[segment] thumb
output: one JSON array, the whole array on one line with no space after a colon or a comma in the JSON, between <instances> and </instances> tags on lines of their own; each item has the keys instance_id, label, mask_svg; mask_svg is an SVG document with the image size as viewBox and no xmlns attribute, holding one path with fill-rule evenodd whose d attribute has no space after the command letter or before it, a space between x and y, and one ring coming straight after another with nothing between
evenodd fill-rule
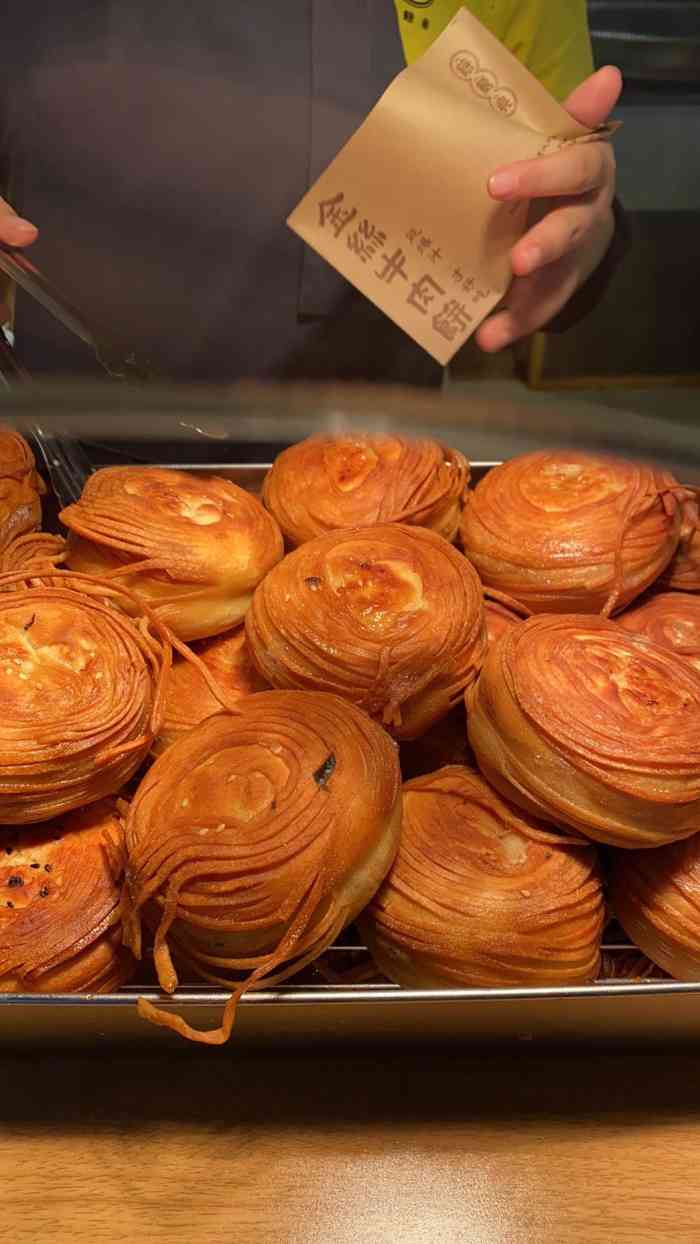
<instances>
[{"instance_id":1,"label":"thumb","mask_svg":"<svg viewBox=\"0 0 700 1244\"><path fill-rule=\"evenodd\" d=\"M592 129L604 123L617 103L621 93L623 82L620 70L614 66L605 66L584 80L569 96L563 106L574 119L588 128Z\"/></svg>"},{"instance_id":2,"label":"thumb","mask_svg":"<svg viewBox=\"0 0 700 1244\"><path fill-rule=\"evenodd\" d=\"M37 235L37 229L33 224L17 216L13 208L0 197L0 242L12 246L18 247L25 246L34 241Z\"/></svg>"}]
</instances>

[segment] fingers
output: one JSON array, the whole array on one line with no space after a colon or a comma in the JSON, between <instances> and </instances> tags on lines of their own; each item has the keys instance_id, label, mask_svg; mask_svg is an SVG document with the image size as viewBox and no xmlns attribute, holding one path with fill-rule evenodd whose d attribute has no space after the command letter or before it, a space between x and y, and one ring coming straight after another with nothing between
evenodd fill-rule
<instances>
[{"instance_id":1,"label":"fingers","mask_svg":"<svg viewBox=\"0 0 700 1244\"><path fill-rule=\"evenodd\" d=\"M623 81L620 70L613 66L607 66L602 68L588 78L575 89L564 104L566 111L576 120L588 128L593 129L605 122L616 105L622 91Z\"/></svg>"},{"instance_id":2,"label":"fingers","mask_svg":"<svg viewBox=\"0 0 700 1244\"><path fill-rule=\"evenodd\" d=\"M611 147L605 143L570 145L551 155L533 160L517 162L497 169L489 178L488 189L492 197L500 201L513 201L544 197L585 194L602 186L614 171L614 158ZM622 88L622 78L619 69L608 65L585 80L568 98L565 107L573 118L592 129L604 123L617 102Z\"/></svg>"},{"instance_id":3,"label":"fingers","mask_svg":"<svg viewBox=\"0 0 700 1244\"><path fill-rule=\"evenodd\" d=\"M523 337L530 335L546 325L563 307L578 285L578 274L573 270L566 272L562 270L562 263L550 265L536 272L531 276L516 278L509 292L507 308L493 315L481 325L476 335L477 345L487 353L495 353Z\"/></svg>"},{"instance_id":4,"label":"fingers","mask_svg":"<svg viewBox=\"0 0 700 1244\"><path fill-rule=\"evenodd\" d=\"M541 237L540 231L544 225L552 231L547 241L541 243L543 252L546 245L551 246L551 256L548 262L530 270L528 274L516 275L507 296L508 307L486 320L477 333L477 344L487 352L495 352L545 326L557 314L597 267L608 248L614 231L614 218L611 210L597 218L573 247L569 245L572 225L578 223L578 217L567 210L549 215L530 232ZM562 217L553 229L552 216ZM557 259L554 252L561 248L561 254Z\"/></svg>"},{"instance_id":5,"label":"fingers","mask_svg":"<svg viewBox=\"0 0 700 1244\"><path fill-rule=\"evenodd\" d=\"M584 246L593 230L600 227L598 211L585 197L550 212L515 245L511 253L512 271L517 276L525 276L546 265L555 262L580 247Z\"/></svg>"},{"instance_id":6,"label":"fingers","mask_svg":"<svg viewBox=\"0 0 700 1244\"><path fill-rule=\"evenodd\" d=\"M20 247L28 245L36 239L38 231L32 223L16 215L13 209L4 200L0 199L0 242L15 247Z\"/></svg>"},{"instance_id":7,"label":"fingers","mask_svg":"<svg viewBox=\"0 0 700 1244\"><path fill-rule=\"evenodd\" d=\"M499 169L489 178L488 187L491 197L500 201L514 201L565 196L582 195L598 189L609 181L614 164L611 149L606 143L594 142L586 144L568 146L552 155L532 160L517 162Z\"/></svg>"},{"instance_id":8,"label":"fingers","mask_svg":"<svg viewBox=\"0 0 700 1244\"><path fill-rule=\"evenodd\" d=\"M497 351L549 324L598 264L608 246L613 228L611 206L615 182L615 159L609 143L572 144L550 156L503 166L494 172L487 183L490 195L498 201L558 200L514 247L510 255L515 278L508 295L508 306L483 322L476 335L477 344L488 353ZM603 124L618 101L623 79L618 69L608 66L592 75L574 91L564 105L571 116L590 129ZM531 215L542 205L533 204Z\"/></svg>"}]
</instances>

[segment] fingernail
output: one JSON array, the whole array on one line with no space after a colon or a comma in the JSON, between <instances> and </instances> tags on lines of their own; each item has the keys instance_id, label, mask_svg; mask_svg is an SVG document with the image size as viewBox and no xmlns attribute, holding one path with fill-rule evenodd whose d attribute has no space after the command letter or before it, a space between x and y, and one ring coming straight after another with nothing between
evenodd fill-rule
<instances>
[{"instance_id":1,"label":"fingernail","mask_svg":"<svg viewBox=\"0 0 700 1244\"><path fill-rule=\"evenodd\" d=\"M504 198L509 197L514 191L516 187L516 179L513 174L506 171L493 174L489 179L488 186L490 194L495 197Z\"/></svg>"},{"instance_id":2,"label":"fingernail","mask_svg":"<svg viewBox=\"0 0 700 1244\"><path fill-rule=\"evenodd\" d=\"M528 273L539 267L542 261L542 251L539 246L533 245L526 248L521 255L521 262L520 266Z\"/></svg>"},{"instance_id":3,"label":"fingernail","mask_svg":"<svg viewBox=\"0 0 700 1244\"><path fill-rule=\"evenodd\" d=\"M487 343L483 348L489 353L494 353L498 352L510 344L511 338L510 334L507 329L499 327L486 335Z\"/></svg>"},{"instance_id":4,"label":"fingernail","mask_svg":"<svg viewBox=\"0 0 700 1244\"><path fill-rule=\"evenodd\" d=\"M36 233L36 227L30 222L20 217L16 217L6 223L5 232L12 234L18 240L23 240Z\"/></svg>"},{"instance_id":5,"label":"fingernail","mask_svg":"<svg viewBox=\"0 0 700 1244\"><path fill-rule=\"evenodd\" d=\"M511 344L512 339L509 333L499 333L495 340L491 344L491 352L496 353L504 349Z\"/></svg>"}]
</instances>

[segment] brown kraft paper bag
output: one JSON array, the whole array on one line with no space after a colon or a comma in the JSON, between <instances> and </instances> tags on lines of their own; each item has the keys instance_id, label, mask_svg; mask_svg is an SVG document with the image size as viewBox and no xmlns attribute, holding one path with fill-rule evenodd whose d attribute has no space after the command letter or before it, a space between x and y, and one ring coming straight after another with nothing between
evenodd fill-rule
<instances>
[{"instance_id":1,"label":"brown kraft paper bag","mask_svg":"<svg viewBox=\"0 0 700 1244\"><path fill-rule=\"evenodd\" d=\"M372 111L288 218L288 225L442 365L447 363L506 294L512 278L509 251L527 229L528 203L498 203L488 195L487 178L500 165L553 153L567 143L604 140L618 127L610 124L592 132L576 122L523 65L468 11L461 10L424 55L397 76Z\"/></svg>"}]
</instances>

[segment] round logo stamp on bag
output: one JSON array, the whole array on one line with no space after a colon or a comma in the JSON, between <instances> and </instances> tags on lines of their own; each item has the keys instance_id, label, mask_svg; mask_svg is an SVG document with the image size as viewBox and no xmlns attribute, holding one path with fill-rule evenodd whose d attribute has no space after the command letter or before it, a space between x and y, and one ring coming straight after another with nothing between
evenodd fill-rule
<instances>
[{"instance_id":1,"label":"round logo stamp on bag","mask_svg":"<svg viewBox=\"0 0 700 1244\"><path fill-rule=\"evenodd\" d=\"M488 99L497 88L497 77L493 72L487 69L480 69L470 78L470 84L475 93L482 99Z\"/></svg>"},{"instance_id":2,"label":"round logo stamp on bag","mask_svg":"<svg viewBox=\"0 0 700 1244\"><path fill-rule=\"evenodd\" d=\"M491 92L489 98L489 102L494 110L501 115L507 117L513 116L517 109L517 97L514 91L507 87L500 86Z\"/></svg>"},{"instance_id":3,"label":"round logo stamp on bag","mask_svg":"<svg viewBox=\"0 0 700 1244\"><path fill-rule=\"evenodd\" d=\"M476 56L471 52L467 50L461 50L453 54L450 61L450 69L455 76L465 81L469 81L472 77L479 69L479 62Z\"/></svg>"}]
</instances>

